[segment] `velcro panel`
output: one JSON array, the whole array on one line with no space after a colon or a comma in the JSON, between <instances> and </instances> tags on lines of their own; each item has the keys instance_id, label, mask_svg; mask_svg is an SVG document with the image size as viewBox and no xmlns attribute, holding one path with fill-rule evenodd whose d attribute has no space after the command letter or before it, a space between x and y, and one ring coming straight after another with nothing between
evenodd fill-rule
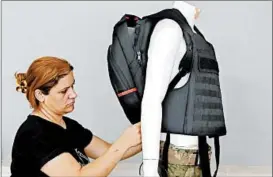
<instances>
[{"instance_id":1,"label":"velcro panel","mask_svg":"<svg viewBox=\"0 0 273 177\"><path fill-rule=\"evenodd\" d=\"M217 74L219 73L219 69L217 61L214 59L204 57L200 56L199 57L199 68L200 72L208 72Z\"/></svg>"}]
</instances>

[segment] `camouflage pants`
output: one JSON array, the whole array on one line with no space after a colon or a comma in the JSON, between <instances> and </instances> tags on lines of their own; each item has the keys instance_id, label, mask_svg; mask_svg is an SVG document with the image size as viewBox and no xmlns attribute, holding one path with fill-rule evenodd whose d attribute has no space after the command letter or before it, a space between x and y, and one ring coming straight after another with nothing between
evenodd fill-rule
<instances>
[{"instance_id":1,"label":"camouflage pants","mask_svg":"<svg viewBox=\"0 0 273 177\"><path fill-rule=\"evenodd\" d=\"M199 166L197 165L196 160L196 156L198 152L198 150L194 149L183 149L180 147L170 144L168 152L168 177L201 177L201 170ZM160 141L160 156L162 156L163 151L164 141ZM211 148L209 145L209 160L211 157Z\"/></svg>"}]
</instances>

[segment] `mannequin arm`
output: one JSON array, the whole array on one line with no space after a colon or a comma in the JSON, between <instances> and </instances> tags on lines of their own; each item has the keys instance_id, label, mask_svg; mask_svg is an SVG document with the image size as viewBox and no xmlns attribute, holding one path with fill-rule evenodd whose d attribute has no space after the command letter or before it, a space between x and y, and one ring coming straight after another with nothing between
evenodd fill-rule
<instances>
[{"instance_id":1,"label":"mannequin arm","mask_svg":"<svg viewBox=\"0 0 273 177\"><path fill-rule=\"evenodd\" d=\"M151 37L149 49L148 54L148 60L146 74L145 89L142 102L141 122L142 122L141 128L142 132L142 140L143 158L144 162L143 164L144 176L155 176L157 173L158 162L159 156L159 145L161 132L162 112L162 108L161 104L163 100L169 85L171 78L173 66L182 37L182 33L181 29L177 23L173 21L168 19L164 19L159 22L156 26Z\"/></svg>"}]
</instances>

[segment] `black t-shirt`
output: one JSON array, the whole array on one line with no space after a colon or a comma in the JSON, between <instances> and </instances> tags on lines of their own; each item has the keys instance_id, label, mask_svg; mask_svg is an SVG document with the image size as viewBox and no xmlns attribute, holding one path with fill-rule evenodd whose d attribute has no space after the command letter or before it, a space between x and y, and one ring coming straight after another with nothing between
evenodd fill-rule
<instances>
[{"instance_id":1,"label":"black t-shirt","mask_svg":"<svg viewBox=\"0 0 273 177\"><path fill-rule=\"evenodd\" d=\"M84 148L91 142L93 135L91 131L85 128L80 124L78 122L67 117L62 117L66 124L66 129L65 129L58 125L37 116L33 115L28 115L27 119L25 120L19 128L16 134L12 149L11 177L20 177L24 176L31 177L48 177L40 169L46 163L62 153L67 152L69 153L83 166L89 163L89 160L84 151Z\"/></svg>"}]
</instances>

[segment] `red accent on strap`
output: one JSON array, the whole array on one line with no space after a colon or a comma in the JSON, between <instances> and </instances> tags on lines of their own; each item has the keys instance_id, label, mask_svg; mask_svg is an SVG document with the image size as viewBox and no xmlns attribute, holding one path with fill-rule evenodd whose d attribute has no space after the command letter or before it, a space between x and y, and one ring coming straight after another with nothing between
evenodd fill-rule
<instances>
[{"instance_id":1,"label":"red accent on strap","mask_svg":"<svg viewBox=\"0 0 273 177\"><path fill-rule=\"evenodd\" d=\"M133 88L122 92L117 95L119 97L129 94L133 92L136 92L137 90L137 88Z\"/></svg>"},{"instance_id":2,"label":"red accent on strap","mask_svg":"<svg viewBox=\"0 0 273 177\"><path fill-rule=\"evenodd\" d=\"M137 21L140 19L137 17L135 17L134 20Z\"/></svg>"}]
</instances>

